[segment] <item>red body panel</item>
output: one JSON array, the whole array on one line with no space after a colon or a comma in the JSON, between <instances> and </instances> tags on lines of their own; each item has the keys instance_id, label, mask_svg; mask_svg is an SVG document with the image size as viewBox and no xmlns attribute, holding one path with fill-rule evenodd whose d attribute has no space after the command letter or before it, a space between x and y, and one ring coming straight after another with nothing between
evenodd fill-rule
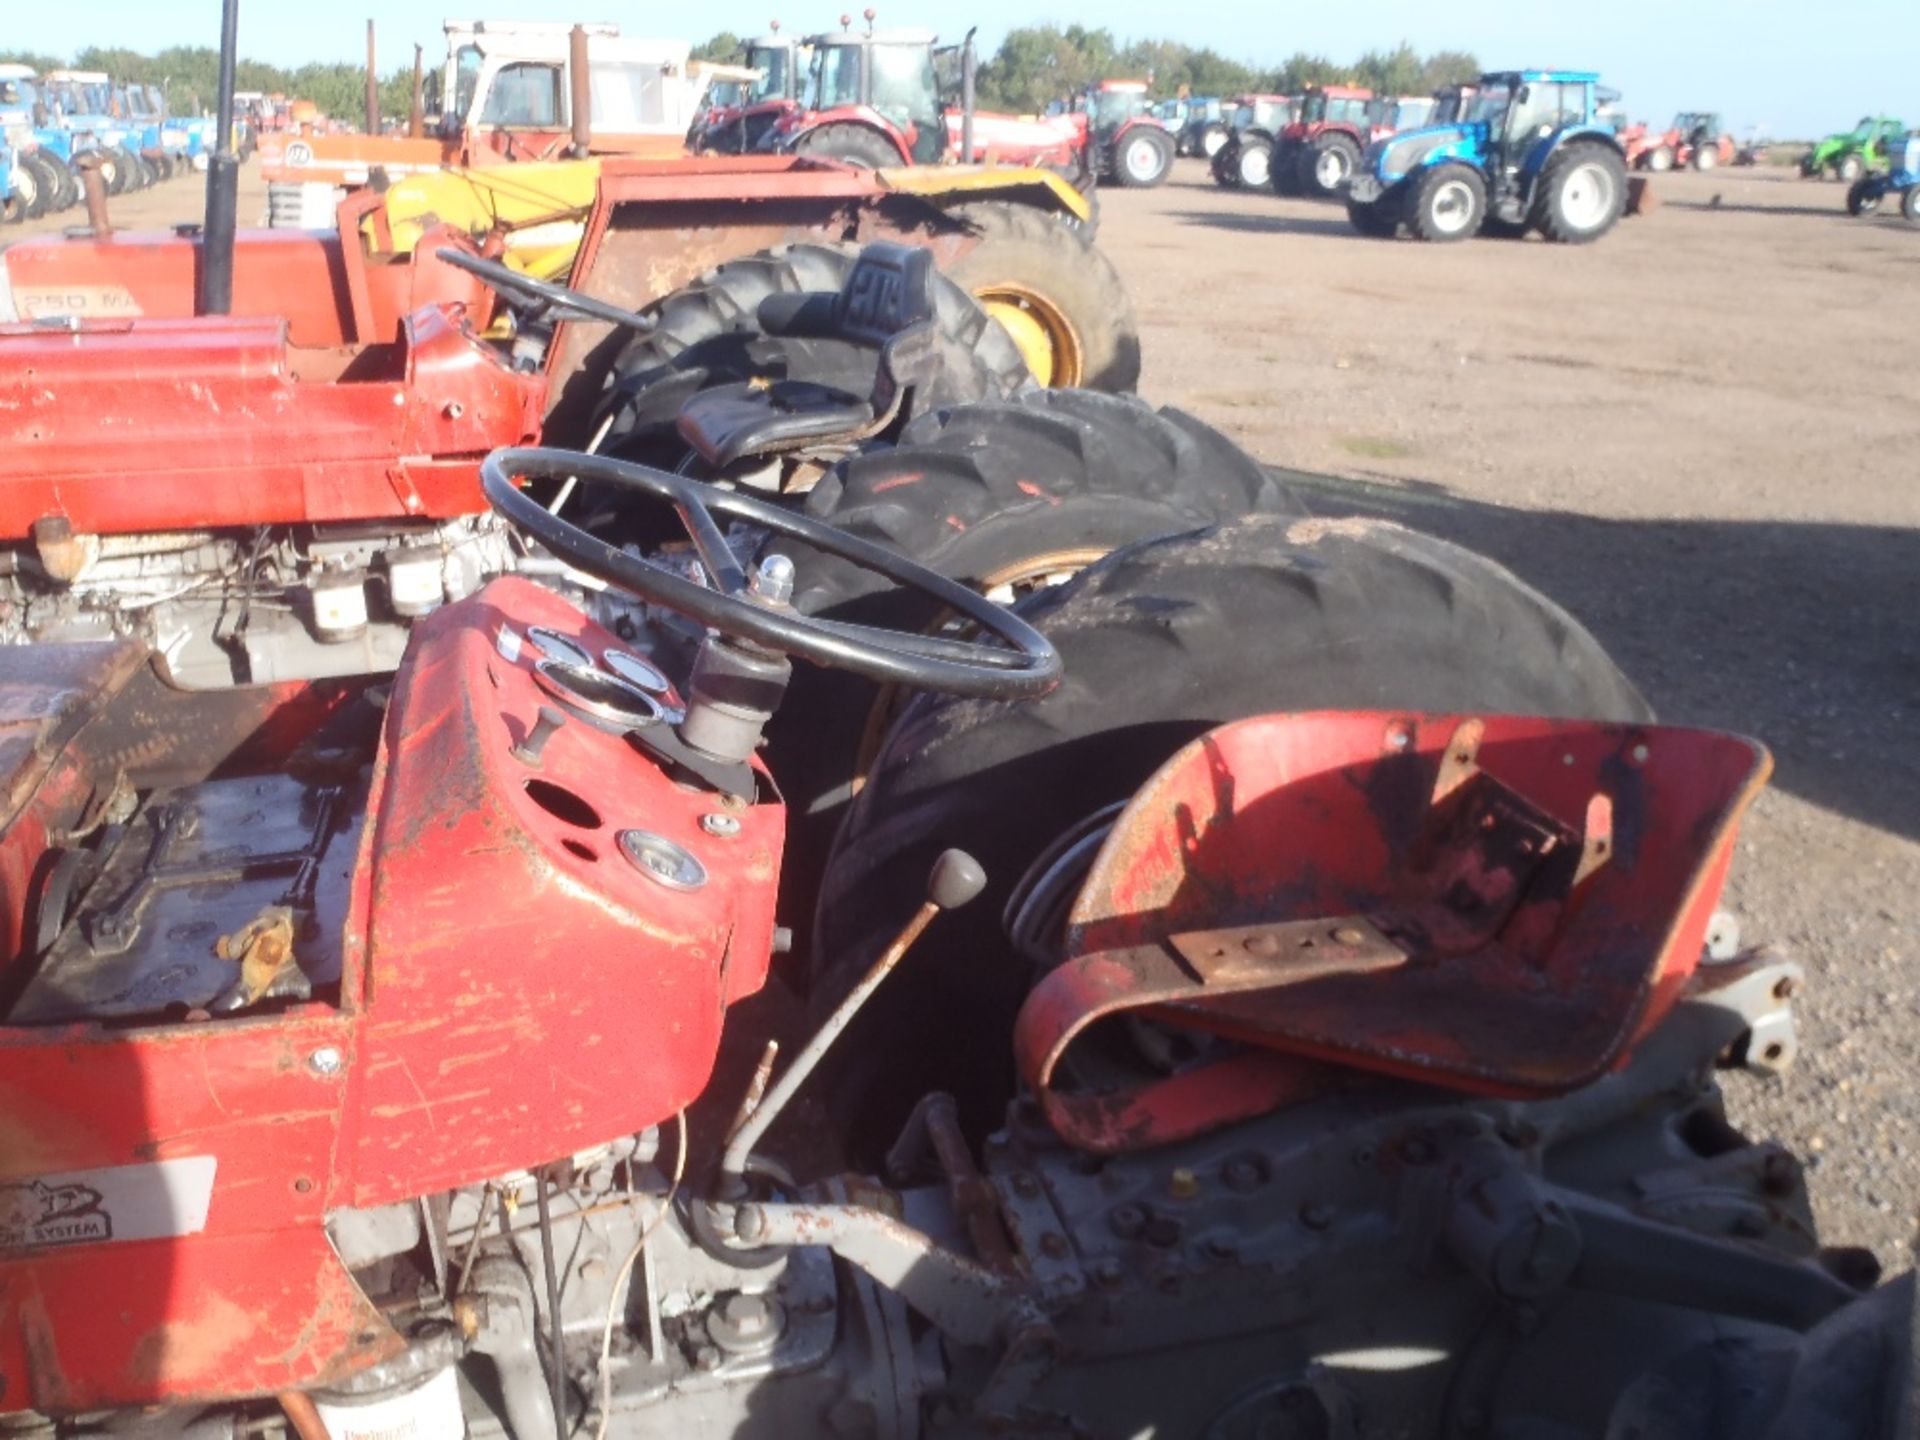
<instances>
[{"instance_id":1,"label":"red body panel","mask_svg":"<svg viewBox=\"0 0 1920 1440\"><path fill-rule=\"evenodd\" d=\"M477 463L493 447L526 442L538 434L545 387L541 377L516 374L446 311L427 308L406 323L404 346L335 356L290 349L284 323L267 319L94 322L78 333L0 326L9 364L0 371L0 540L23 540L39 518L64 515L78 533L125 532L388 517L448 517L481 511ZM360 370L387 370L364 378L302 378L302 366L350 361Z\"/></svg>"},{"instance_id":2,"label":"red body panel","mask_svg":"<svg viewBox=\"0 0 1920 1440\"><path fill-rule=\"evenodd\" d=\"M551 624L598 653L616 642L548 591L509 579L423 623L390 702L349 901L338 1001L296 1002L278 1013L114 1027L0 1028L0 1329L1 1409L78 1409L263 1393L327 1383L398 1346L341 1266L322 1227L330 1209L413 1197L548 1162L668 1118L706 1085L726 1005L765 982L785 816L777 801L738 808L739 834L718 839L699 825L718 797L674 784L645 754L575 718L549 739L537 771L509 754L547 698L533 682L531 643L512 661L501 652L500 629ZM49 824L71 825L88 790L125 758L87 725L47 718L77 710L48 668L62 654L105 664L106 647L69 646L0 656L1 742L15 729L38 743L11 750L25 792L0 843L0 876L34 872ZM155 1238L120 1238L21 1239L20 1196L66 1176L122 1175L181 1160L205 1169L204 1220L166 1218ZM709 883L684 893L661 886L619 855L614 836L631 824L678 841L705 862ZM564 823L526 788L530 777L591 797L602 826ZM214 703L184 694L140 717L173 737L190 719L169 709ZM127 679L120 666L103 708Z\"/></svg>"}]
</instances>

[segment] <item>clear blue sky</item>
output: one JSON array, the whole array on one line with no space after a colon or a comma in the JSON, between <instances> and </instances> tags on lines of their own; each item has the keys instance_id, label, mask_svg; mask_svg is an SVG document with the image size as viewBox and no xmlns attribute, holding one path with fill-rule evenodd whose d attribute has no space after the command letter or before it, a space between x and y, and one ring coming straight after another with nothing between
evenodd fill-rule
<instances>
[{"instance_id":1,"label":"clear blue sky","mask_svg":"<svg viewBox=\"0 0 1920 1440\"><path fill-rule=\"evenodd\" d=\"M962 16L979 24L982 48L989 53L1007 28L1040 19L1108 26L1120 39L1171 37L1256 63L1276 63L1298 49L1343 60L1406 40L1421 50L1468 49L1490 66L1555 65L1597 69L1625 95L1630 115L1665 123L1678 109L1718 109L1737 134L1754 123L1784 139L1846 128L1866 109L1884 109L1920 124L1920 73L1912 59L1920 21L1914 0L1843 0L1827 5L1758 0L1740 4L1650 0L1595 7L1558 0L1493 0L1473 7L1413 0L1284 7L1255 0L1216 0L1188 7L1136 0L1062 0L1039 8L1021 0L980 0L942 7L875 0L883 25L935 25L957 40ZM360 58L368 13L379 22L382 69L403 64L416 40L435 53L445 16L477 14L507 18L615 20L630 34L683 36L697 42L724 28L752 34L777 14L788 31L831 28L841 10L868 4L789 5L725 0L694 6L643 6L592 0L517 0L467 12L457 0L387 0L377 5L308 4L293 0L242 0L242 55L282 65ZM94 42L151 51L172 43L218 44L219 0L87 0L68 6L11 1L2 35L7 46L65 55Z\"/></svg>"}]
</instances>

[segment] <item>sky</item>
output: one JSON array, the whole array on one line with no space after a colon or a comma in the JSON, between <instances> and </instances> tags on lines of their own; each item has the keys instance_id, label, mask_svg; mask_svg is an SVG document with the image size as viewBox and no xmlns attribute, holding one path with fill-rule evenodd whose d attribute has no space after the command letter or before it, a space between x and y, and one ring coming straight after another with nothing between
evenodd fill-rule
<instances>
[{"instance_id":1,"label":"sky","mask_svg":"<svg viewBox=\"0 0 1920 1440\"><path fill-rule=\"evenodd\" d=\"M977 23L982 54L990 53L1008 28L1045 21L1107 26L1119 39L1166 38L1207 46L1254 64L1277 64L1295 50L1323 54L1340 63L1405 40L1424 53L1446 48L1471 51L1490 67L1558 66L1598 70L1624 97L1629 115L1664 125L1678 110L1717 110L1737 136L1753 127L1779 138L1804 138L1849 127L1865 111L1880 110L1920 123L1920 85L1908 45L1874 43L1877 36L1914 35L1914 0L1836 0L1831 6L1755 0L1591 7L1562 0L1492 0L1466 7L1425 0L1366 0L1365 4L1281 6L1266 0L1217 0L1189 9L1146 0L974 0L957 8L892 0L859 0L876 5L882 26L930 26L957 40L964 22ZM242 0L240 34L242 56L286 66L363 57L366 15L378 21L381 69L409 62L415 41L442 53L441 22L460 12L458 0L385 0L377 6L307 5L285 0ZM67 56L87 44L119 45L149 52L177 43L218 45L220 0L79 0L71 5L9 4L3 42L9 47ZM712 0L693 8L587 0L497 0L465 18L612 20L630 35L680 36L697 43L724 29L751 35L778 17L789 34L836 27L836 4L787 7L762 0Z\"/></svg>"}]
</instances>

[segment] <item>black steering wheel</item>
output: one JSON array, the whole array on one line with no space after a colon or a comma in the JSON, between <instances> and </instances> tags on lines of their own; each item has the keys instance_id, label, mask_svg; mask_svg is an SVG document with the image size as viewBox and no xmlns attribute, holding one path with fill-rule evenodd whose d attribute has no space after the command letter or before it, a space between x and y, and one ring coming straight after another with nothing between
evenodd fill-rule
<instances>
[{"instance_id":1,"label":"black steering wheel","mask_svg":"<svg viewBox=\"0 0 1920 1440\"><path fill-rule=\"evenodd\" d=\"M877 681L960 696L999 699L1030 698L1050 692L1061 676L1061 660L1049 641L1011 611L909 559L820 521L756 498L648 467L570 451L511 447L490 453L481 466L482 487L489 501L507 520L574 568L731 637ZM798 540L921 593L1004 642L1006 647L810 617L756 594L713 517L716 512ZM605 484L674 508L709 578L710 586L614 548L550 512L515 484L516 477L560 481L573 478Z\"/></svg>"},{"instance_id":2,"label":"black steering wheel","mask_svg":"<svg viewBox=\"0 0 1920 1440\"><path fill-rule=\"evenodd\" d=\"M496 291L540 307L550 318L594 320L636 330L650 330L655 322L641 315L562 286L514 270L502 263L449 247L436 249L437 258L477 276Z\"/></svg>"}]
</instances>

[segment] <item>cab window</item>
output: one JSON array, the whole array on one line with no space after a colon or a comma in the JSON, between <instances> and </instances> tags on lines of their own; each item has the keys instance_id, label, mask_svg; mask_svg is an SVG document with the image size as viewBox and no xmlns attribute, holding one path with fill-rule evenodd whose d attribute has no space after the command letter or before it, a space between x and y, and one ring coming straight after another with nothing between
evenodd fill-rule
<instances>
[{"instance_id":1,"label":"cab window","mask_svg":"<svg viewBox=\"0 0 1920 1440\"><path fill-rule=\"evenodd\" d=\"M617 63L590 63L591 114L594 125L614 131L661 125L666 119L665 87L662 68L657 65Z\"/></svg>"},{"instance_id":2,"label":"cab window","mask_svg":"<svg viewBox=\"0 0 1920 1440\"><path fill-rule=\"evenodd\" d=\"M494 77L480 121L481 125L514 128L558 128L562 125L561 70L556 66L534 63L516 63L502 68Z\"/></svg>"}]
</instances>

